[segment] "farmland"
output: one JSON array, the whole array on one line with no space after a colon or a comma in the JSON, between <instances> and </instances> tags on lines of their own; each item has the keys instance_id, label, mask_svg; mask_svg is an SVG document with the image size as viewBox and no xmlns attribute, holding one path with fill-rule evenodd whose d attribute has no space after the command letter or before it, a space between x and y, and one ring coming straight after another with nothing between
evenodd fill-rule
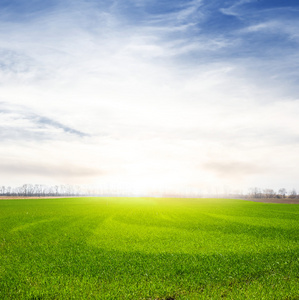
<instances>
[{"instance_id":1,"label":"farmland","mask_svg":"<svg viewBox=\"0 0 299 300\"><path fill-rule=\"evenodd\" d=\"M299 205L256 203L242 200L222 199L116 198L65 198L63 199L36 199L0 200L0 299L176 299L299 299Z\"/></svg>"}]
</instances>

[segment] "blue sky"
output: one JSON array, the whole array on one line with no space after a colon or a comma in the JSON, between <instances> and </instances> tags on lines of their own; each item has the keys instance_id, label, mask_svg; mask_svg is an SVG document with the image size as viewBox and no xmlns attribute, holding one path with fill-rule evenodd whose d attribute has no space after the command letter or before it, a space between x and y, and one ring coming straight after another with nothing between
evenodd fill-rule
<instances>
[{"instance_id":1,"label":"blue sky","mask_svg":"<svg viewBox=\"0 0 299 300\"><path fill-rule=\"evenodd\" d=\"M295 1L244 0L236 1L158 1L142 0L120 1L0 1L0 152L2 159L0 166L0 178L3 184L12 185L27 183L58 184L62 183L104 186L119 186L145 193L155 189L207 191L236 190L246 191L249 187L299 189L296 179L298 175L299 111L298 82L299 2Z\"/></svg>"}]
</instances>

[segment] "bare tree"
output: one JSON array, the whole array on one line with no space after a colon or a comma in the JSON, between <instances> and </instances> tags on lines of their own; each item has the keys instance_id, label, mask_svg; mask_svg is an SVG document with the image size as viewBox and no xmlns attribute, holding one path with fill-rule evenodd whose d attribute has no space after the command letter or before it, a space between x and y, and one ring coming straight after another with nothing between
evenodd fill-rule
<instances>
[{"instance_id":1,"label":"bare tree","mask_svg":"<svg viewBox=\"0 0 299 300\"><path fill-rule=\"evenodd\" d=\"M292 199L297 198L297 193L295 189L292 189L289 193L289 198L294 198Z\"/></svg>"},{"instance_id":2,"label":"bare tree","mask_svg":"<svg viewBox=\"0 0 299 300\"><path fill-rule=\"evenodd\" d=\"M249 190L249 196L253 198L261 198L262 196L261 190L259 188L255 187L251 188Z\"/></svg>"},{"instance_id":3,"label":"bare tree","mask_svg":"<svg viewBox=\"0 0 299 300\"><path fill-rule=\"evenodd\" d=\"M264 189L263 192L263 196L266 198L274 198L276 194L275 193L273 189L272 189L266 188L268 189Z\"/></svg>"},{"instance_id":4,"label":"bare tree","mask_svg":"<svg viewBox=\"0 0 299 300\"><path fill-rule=\"evenodd\" d=\"M286 189L285 188L281 188L280 190L279 188L278 194L281 198L285 198L287 193Z\"/></svg>"}]
</instances>

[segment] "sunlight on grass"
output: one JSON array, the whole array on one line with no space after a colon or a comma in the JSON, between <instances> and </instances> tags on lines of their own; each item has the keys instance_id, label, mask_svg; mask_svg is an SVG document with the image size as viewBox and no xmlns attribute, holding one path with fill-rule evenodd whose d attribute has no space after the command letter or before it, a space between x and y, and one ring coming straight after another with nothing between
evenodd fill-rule
<instances>
[{"instance_id":1,"label":"sunlight on grass","mask_svg":"<svg viewBox=\"0 0 299 300\"><path fill-rule=\"evenodd\" d=\"M71 198L57 199L0 201L0 299L168 299L222 299L226 297L233 299L294 299L299 296L298 276L299 272L299 227L298 223L299 209L296 205L252 203L240 200L220 199L170 199L148 198Z\"/></svg>"}]
</instances>

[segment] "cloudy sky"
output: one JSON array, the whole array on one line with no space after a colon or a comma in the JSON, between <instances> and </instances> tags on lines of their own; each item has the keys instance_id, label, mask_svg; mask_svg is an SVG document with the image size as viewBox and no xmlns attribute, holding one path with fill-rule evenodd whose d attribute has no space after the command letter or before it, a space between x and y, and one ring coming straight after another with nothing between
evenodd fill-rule
<instances>
[{"instance_id":1,"label":"cloudy sky","mask_svg":"<svg viewBox=\"0 0 299 300\"><path fill-rule=\"evenodd\" d=\"M0 0L0 184L14 186L26 183L51 184L73 184L126 187L138 192L147 192L154 189L209 191L228 189L240 189L247 191L249 187L299 189L299 1L295 0L220 0L35 0Z\"/></svg>"}]
</instances>

